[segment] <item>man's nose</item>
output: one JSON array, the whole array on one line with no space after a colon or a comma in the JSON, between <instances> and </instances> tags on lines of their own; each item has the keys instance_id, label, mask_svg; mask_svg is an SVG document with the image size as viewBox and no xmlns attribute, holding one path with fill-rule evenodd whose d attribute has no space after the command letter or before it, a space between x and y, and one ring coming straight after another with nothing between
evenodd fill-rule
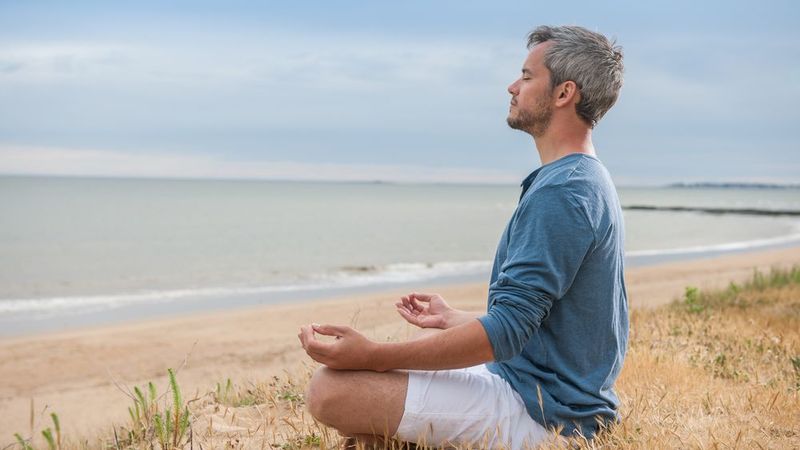
<instances>
[{"instance_id":1,"label":"man's nose","mask_svg":"<svg viewBox=\"0 0 800 450\"><path fill-rule=\"evenodd\" d=\"M507 89L508 93L512 95L516 95L518 86L519 80L517 80L510 85L509 85Z\"/></svg>"}]
</instances>

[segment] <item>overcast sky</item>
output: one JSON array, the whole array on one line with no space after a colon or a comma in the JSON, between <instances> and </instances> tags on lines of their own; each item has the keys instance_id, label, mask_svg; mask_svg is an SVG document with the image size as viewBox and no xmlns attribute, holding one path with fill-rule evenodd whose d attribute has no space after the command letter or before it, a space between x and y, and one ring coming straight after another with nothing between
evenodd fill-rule
<instances>
[{"instance_id":1,"label":"overcast sky","mask_svg":"<svg viewBox=\"0 0 800 450\"><path fill-rule=\"evenodd\" d=\"M616 38L625 50L626 76L620 100L595 129L595 146L618 185L649 185L673 182L716 181L800 182L800 147L795 136L800 118L800 7L797 2L679 1L655 2L367 1L221 2L29 2L0 0L0 173L132 176L268 178L515 183L540 164L531 138L506 126L509 96L505 89L517 76L526 54L525 35L538 24L579 24Z\"/></svg>"}]
</instances>

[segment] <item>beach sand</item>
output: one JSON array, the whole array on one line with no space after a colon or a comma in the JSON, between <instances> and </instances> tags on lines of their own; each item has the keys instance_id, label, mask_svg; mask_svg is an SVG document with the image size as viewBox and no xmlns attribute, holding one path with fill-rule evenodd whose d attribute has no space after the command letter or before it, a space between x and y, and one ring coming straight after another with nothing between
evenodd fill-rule
<instances>
[{"instance_id":1,"label":"beach sand","mask_svg":"<svg viewBox=\"0 0 800 450\"><path fill-rule=\"evenodd\" d=\"M53 410L59 414L64 432L72 439L82 435L91 438L109 433L111 424L120 424L127 420L129 400L116 385L132 386L154 381L164 390L167 368L181 368L178 378L187 399L196 391L203 393L229 378L235 381L262 380L287 370L293 371L310 362L301 349L296 336L300 325L312 322L353 325L371 338L382 340L392 337L407 337L416 332L395 313L394 302L405 290L389 290L379 294L364 294L349 298L310 299L306 302L211 313L37 336L0 339L0 448L13 441L13 433L29 434L30 430L30 405L33 398L35 426L39 430ZM681 296L686 286L716 288L750 277L756 268L763 270L800 264L800 247L740 254L635 268L626 271L626 283L632 308L655 307ZM484 283L442 286L420 285L419 292L440 292L455 308L483 310L488 286Z\"/></svg>"}]
</instances>

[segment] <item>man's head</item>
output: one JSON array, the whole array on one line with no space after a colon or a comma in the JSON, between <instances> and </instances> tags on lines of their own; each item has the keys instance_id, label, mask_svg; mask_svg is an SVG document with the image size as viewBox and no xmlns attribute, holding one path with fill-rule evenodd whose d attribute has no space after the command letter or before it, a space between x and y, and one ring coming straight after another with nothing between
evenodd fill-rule
<instances>
[{"instance_id":1,"label":"man's head","mask_svg":"<svg viewBox=\"0 0 800 450\"><path fill-rule=\"evenodd\" d=\"M530 52L524 64L521 77L508 88L512 96L508 124L513 128L523 130L537 137L545 133L552 119L555 107L568 107L584 123L592 129L616 101L623 81L622 50L604 36L578 26L564 26L560 27L540 26L528 35L528 48Z\"/></svg>"}]
</instances>

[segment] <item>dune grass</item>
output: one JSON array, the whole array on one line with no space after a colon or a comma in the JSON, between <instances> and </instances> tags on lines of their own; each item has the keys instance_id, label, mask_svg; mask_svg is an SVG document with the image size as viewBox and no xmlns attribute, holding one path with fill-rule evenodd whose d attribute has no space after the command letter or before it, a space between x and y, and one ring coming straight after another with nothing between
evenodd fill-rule
<instances>
[{"instance_id":1,"label":"dune grass","mask_svg":"<svg viewBox=\"0 0 800 450\"><path fill-rule=\"evenodd\" d=\"M578 439L568 444L581 448L637 449L644 448L800 448L800 266L787 270L773 270L769 273L756 272L745 284L731 283L725 290L707 291L688 286L683 297L662 308L632 311L629 351L616 389L622 401L622 421L592 441ZM17 448L155 449L276 449L337 448L343 442L336 432L315 422L305 410L303 395L314 366L298 364L293 370L267 380L239 384L224 379L206 393L186 400L181 395L176 374L170 370L170 383L160 395L153 384L133 390L130 423L120 424L94 440L68 441L62 445L56 416L57 443L52 431L28 438L19 435ZM400 449L404 444L391 441L388 446ZM563 443L552 446L563 448Z\"/></svg>"},{"instance_id":2,"label":"dune grass","mask_svg":"<svg viewBox=\"0 0 800 450\"><path fill-rule=\"evenodd\" d=\"M652 448L800 448L800 266L789 270L774 270L767 274L757 272L744 284L731 284L724 290L704 292L688 286L683 298L664 308L633 311L629 352L617 386L623 405L623 420L620 425L595 441L593 445L619 449Z\"/></svg>"}]
</instances>

